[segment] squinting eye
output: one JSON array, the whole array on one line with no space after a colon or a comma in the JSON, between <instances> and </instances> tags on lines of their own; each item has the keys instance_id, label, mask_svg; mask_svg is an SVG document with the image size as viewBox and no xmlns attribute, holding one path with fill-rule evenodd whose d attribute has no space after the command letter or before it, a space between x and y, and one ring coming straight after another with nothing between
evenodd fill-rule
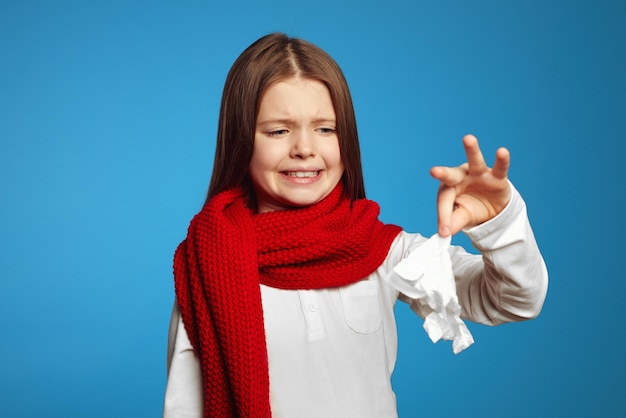
<instances>
[{"instance_id":1,"label":"squinting eye","mask_svg":"<svg viewBox=\"0 0 626 418\"><path fill-rule=\"evenodd\" d=\"M269 136L277 136L286 134L288 132L286 129L282 129L280 130L271 131L267 132L268 137Z\"/></svg>"},{"instance_id":2,"label":"squinting eye","mask_svg":"<svg viewBox=\"0 0 626 418\"><path fill-rule=\"evenodd\" d=\"M335 133L335 129L331 128L319 128L318 131L323 134L330 134Z\"/></svg>"}]
</instances>

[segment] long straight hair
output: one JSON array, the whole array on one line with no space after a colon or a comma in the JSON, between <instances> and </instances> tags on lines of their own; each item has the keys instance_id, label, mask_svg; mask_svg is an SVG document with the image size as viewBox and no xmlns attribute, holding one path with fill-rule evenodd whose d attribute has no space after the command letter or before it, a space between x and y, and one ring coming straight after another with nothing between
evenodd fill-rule
<instances>
[{"instance_id":1,"label":"long straight hair","mask_svg":"<svg viewBox=\"0 0 626 418\"><path fill-rule=\"evenodd\" d=\"M255 198L248 170L253 151L257 115L263 95L270 86L280 81L297 76L301 78L320 81L328 88L336 116L336 131L339 141L340 155L345 168L342 178L345 195L352 200L364 198L365 194L357 129L353 105L347 82L338 64L322 49L304 40L289 37L280 33L273 33L259 39L244 50L234 63L227 76L222 96L214 164L207 200L224 190L240 185L247 188L251 199Z\"/></svg>"}]
</instances>

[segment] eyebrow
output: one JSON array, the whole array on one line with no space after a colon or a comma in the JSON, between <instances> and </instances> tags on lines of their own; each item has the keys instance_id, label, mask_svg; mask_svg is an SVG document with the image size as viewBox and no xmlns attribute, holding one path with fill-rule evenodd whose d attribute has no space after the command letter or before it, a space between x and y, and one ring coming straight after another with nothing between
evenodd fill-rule
<instances>
[{"instance_id":1,"label":"eyebrow","mask_svg":"<svg viewBox=\"0 0 626 418\"><path fill-rule=\"evenodd\" d=\"M290 124L294 122L294 120L290 118L275 118L277 119L258 120L256 125L277 124ZM316 118L312 120L312 124L325 123L336 124L336 118L320 117L321 118Z\"/></svg>"}]
</instances>

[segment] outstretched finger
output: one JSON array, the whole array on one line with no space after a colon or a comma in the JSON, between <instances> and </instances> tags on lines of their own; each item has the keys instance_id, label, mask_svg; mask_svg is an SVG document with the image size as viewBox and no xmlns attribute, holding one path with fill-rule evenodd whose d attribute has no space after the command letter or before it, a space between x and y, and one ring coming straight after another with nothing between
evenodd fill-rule
<instances>
[{"instance_id":1,"label":"outstretched finger","mask_svg":"<svg viewBox=\"0 0 626 418\"><path fill-rule=\"evenodd\" d=\"M477 138L473 135L469 134L464 136L463 141L464 146L469 168L469 174L479 174L485 171L487 166L483 155L480 149Z\"/></svg>"},{"instance_id":2,"label":"outstretched finger","mask_svg":"<svg viewBox=\"0 0 626 418\"><path fill-rule=\"evenodd\" d=\"M436 166L431 168L430 173L432 177L438 180L442 183L449 186L453 186L459 184L467 175L468 168L467 163L465 163L457 167Z\"/></svg>"},{"instance_id":3,"label":"outstretched finger","mask_svg":"<svg viewBox=\"0 0 626 418\"><path fill-rule=\"evenodd\" d=\"M510 154L507 149L502 147L496 151L496 159L492 171L493 176L499 179L506 179L510 165Z\"/></svg>"},{"instance_id":4,"label":"outstretched finger","mask_svg":"<svg viewBox=\"0 0 626 418\"><path fill-rule=\"evenodd\" d=\"M459 207L455 207L451 217L451 234L454 235L469 225L472 219L471 214L468 209L462 206L457 206Z\"/></svg>"},{"instance_id":5,"label":"outstretched finger","mask_svg":"<svg viewBox=\"0 0 626 418\"><path fill-rule=\"evenodd\" d=\"M437 197L438 228L438 232L441 237L446 237L450 235L452 230L452 214L453 214L456 196L455 188L442 185L439 190Z\"/></svg>"}]
</instances>

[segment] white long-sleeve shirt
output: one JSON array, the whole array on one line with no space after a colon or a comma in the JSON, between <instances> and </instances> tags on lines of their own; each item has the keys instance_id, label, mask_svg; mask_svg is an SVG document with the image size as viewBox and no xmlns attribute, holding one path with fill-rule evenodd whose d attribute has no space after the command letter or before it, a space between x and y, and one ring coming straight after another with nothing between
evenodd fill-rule
<instances>
[{"instance_id":1,"label":"white long-sleeve shirt","mask_svg":"<svg viewBox=\"0 0 626 418\"><path fill-rule=\"evenodd\" d=\"M412 300L401 294L383 279L396 264L408 255L409 247L426 240L422 235L403 232L396 237L383 264L364 280L344 287L315 290L282 290L261 285L270 378L270 401L273 418L378 418L397 417L396 400L390 381L397 355L397 335L394 311L395 302L399 299L411 304ZM450 252L462 316L471 321L491 325L533 318L540 312L547 291L548 275L528 221L525 204L517 191L513 188L511 201L499 215L485 223L465 231L482 255L469 254L460 247L451 247ZM202 417L202 379L199 364L185 330L176 304L171 319L168 352L168 377L164 406L164 418Z\"/></svg>"}]
</instances>

